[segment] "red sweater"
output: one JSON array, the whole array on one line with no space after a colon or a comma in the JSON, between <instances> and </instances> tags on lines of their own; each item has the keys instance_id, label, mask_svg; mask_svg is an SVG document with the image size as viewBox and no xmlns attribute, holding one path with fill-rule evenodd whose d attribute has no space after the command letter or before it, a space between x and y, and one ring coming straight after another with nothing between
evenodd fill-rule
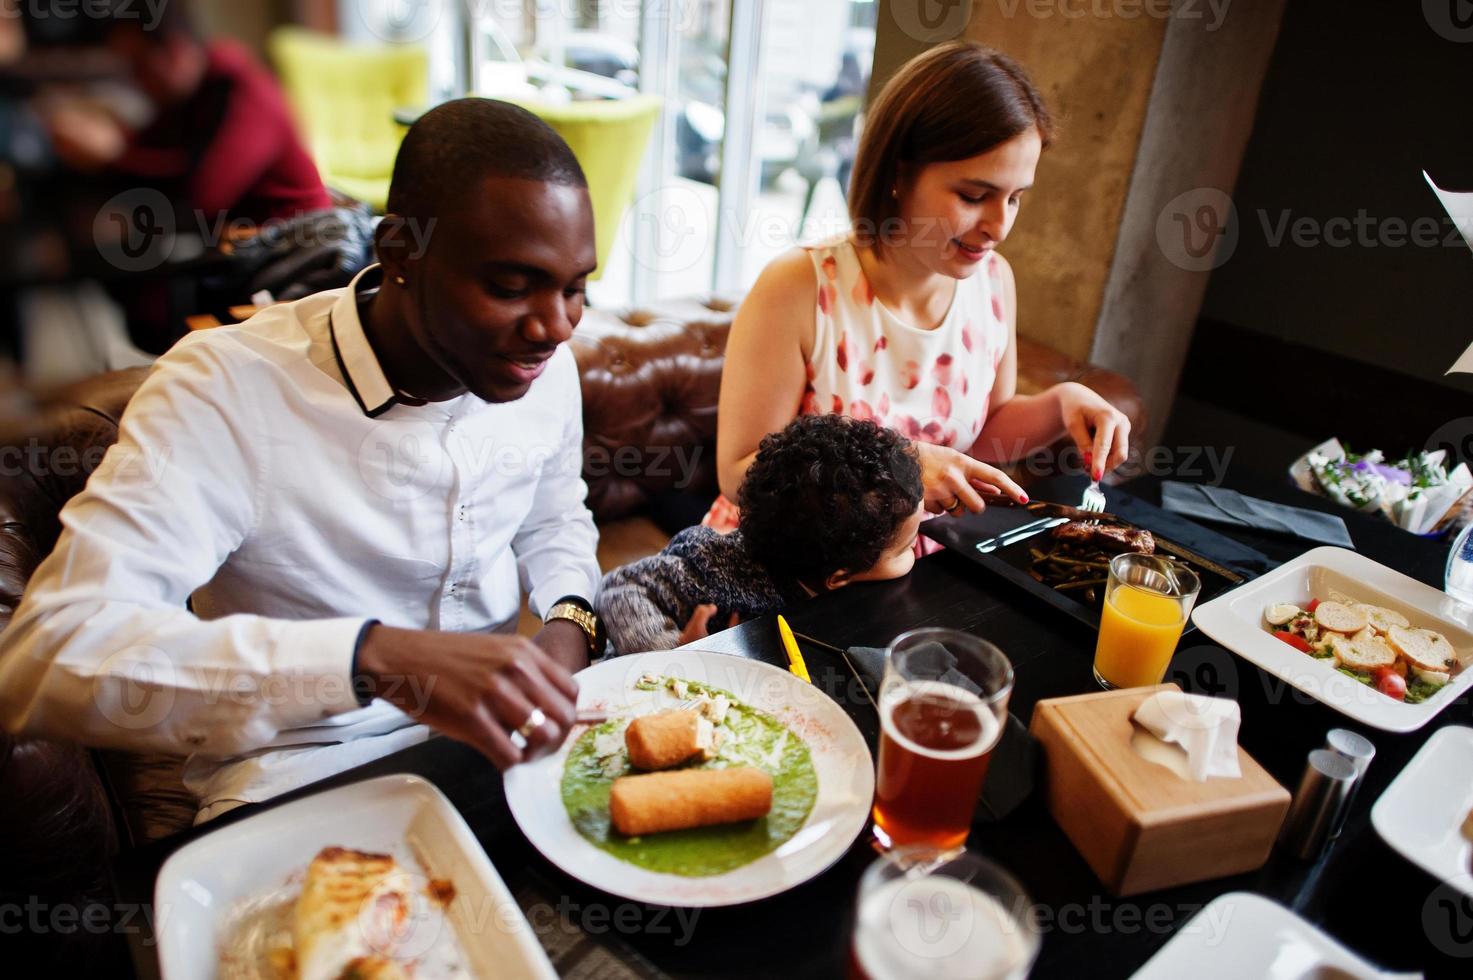
<instances>
[{"instance_id":1,"label":"red sweater","mask_svg":"<svg viewBox=\"0 0 1473 980\"><path fill-rule=\"evenodd\" d=\"M331 206L330 197L298 133L282 91L273 76L241 46L228 40L208 44L209 65L198 89L182 103L165 109L148 128L137 134L117 169L164 184L178 199L203 212L204 221L213 222L222 215L262 222Z\"/></svg>"}]
</instances>

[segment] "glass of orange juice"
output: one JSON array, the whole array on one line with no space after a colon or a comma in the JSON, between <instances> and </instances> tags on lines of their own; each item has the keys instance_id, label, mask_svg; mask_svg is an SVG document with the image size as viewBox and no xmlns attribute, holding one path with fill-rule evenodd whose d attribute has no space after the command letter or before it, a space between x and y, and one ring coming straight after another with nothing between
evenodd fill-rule
<instances>
[{"instance_id":1,"label":"glass of orange juice","mask_svg":"<svg viewBox=\"0 0 1473 980\"><path fill-rule=\"evenodd\" d=\"M1164 557L1126 552L1111 560L1094 662L1094 677L1106 689L1155 685L1161 682L1200 589L1200 578L1186 565Z\"/></svg>"}]
</instances>

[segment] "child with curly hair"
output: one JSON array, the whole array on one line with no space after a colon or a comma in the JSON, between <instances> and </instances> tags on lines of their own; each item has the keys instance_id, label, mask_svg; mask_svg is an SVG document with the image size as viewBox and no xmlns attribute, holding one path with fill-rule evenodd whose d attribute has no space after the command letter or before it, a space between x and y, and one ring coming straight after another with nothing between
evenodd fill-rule
<instances>
[{"instance_id":1,"label":"child with curly hair","mask_svg":"<svg viewBox=\"0 0 1473 980\"><path fill-rule=\"evenodd\" d=\"M803 415L781 431L765 437L739 491L740 525L728 535L698 525L679 532L661 553L614 570L604 578L595 604L618 654L672 648L706 635L709 621L724 624L781 611L786 604L854 582L893 579L907 575L914 563L914 546L923 514L921 474L916 452L906 438L871 421L835 415Z\"/></svg>"}]
</instances>

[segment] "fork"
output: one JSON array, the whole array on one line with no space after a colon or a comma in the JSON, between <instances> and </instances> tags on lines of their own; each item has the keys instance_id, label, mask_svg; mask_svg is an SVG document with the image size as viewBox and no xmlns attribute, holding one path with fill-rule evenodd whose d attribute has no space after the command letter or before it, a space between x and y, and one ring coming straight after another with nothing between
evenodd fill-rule
<instances>
[{"instance_id":1,"label":"fork","mask_svg":"<svg viewBox=\"0 0 1473 980\"><path fill-rule=\"evenodd\" d=\"M1089 485L1085 488L1079 505L1079 509L1087 512L1096 513L1104 512L1106 508L1106 499L1100 487L1100 480L1092 479ZM1089 522L1095 525L1098 520Z\"/></svg>"},{"instance_id":2,"label":"fork","mask_svg":"<svg viewBox=\"0 0 1473 980\"><path fill-rule=\"evenodd\" d=\"M597 725L608 721L613 714L607 710L589 709L576 712L575 725ZM688 698L665 710L674 711L690 710L695 708L701 703L698 699Z\"/></svg>"}]
</instances>

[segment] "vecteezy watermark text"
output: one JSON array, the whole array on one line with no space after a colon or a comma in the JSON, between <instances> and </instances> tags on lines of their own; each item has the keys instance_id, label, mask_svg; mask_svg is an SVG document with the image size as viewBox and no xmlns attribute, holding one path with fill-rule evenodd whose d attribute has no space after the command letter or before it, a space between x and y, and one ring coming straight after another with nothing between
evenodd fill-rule
<instances>
[{"instance_id":1,"label":"vecteezy watermark text","mask_svg":"<svg viewBox=\"0 0 1473 980\"><path fill-rule=\"evenodd\" d=\"M1219 268L1231 259L1244 235L1259 234L1266 248L1403 248L1465 248L1465 240L1451 217L1426 215L1410 218L1394 215L1378 216L1361 207L1352 214L1324 216L1297 214L1291 209L1255 209L1252 219L1240 220L1237 206L1230 196L1218 188L1198 187L1177 195L1162 208L1155 223L1158 249L1173 264L1186 271L1201 272Z\"/></svg>"},{"instance_id":2,"label":"vecteezy watermark text","mask_svg":"<svg viewBox=\"0 0 1473 980\"><path fill-rule=\"evenodd\" d=\"M104 261L125 272L147 272L158 268L173 257L183 240L192 239L208 250L269 233L284 237L296 247L335 246L354 242L356 231L346 223L297 221L307 213L258 222L221 213L212 215L195 208L182 224L172 201L154 188L136 188L117 194L100 208L93 222L93 241ZM423 220L390 214L379 220L389 234L379 234L384 247L405 249L405 259L421 259L427 250L438 220L433 217Z\"/></svg>"},{"instance_id":3,"label":"vecteezy watermark text","mask_svg":"<svg viewBox=\"0 0 1473 980\"><path fill-rule=\"evenodd\" d=\"M151 31L157 28L170 0L13 0L0 5L0 19L26 18L32 21L52 20L63 21L78 19L121 21L132 20L141 21L143 29Z\"/></svg>"},{"instance_id":4,"label":"vecteezy watermark text","mask_svg":"<svg viewBox=\"0 0 1473 980\"><path fill-rule=\"evenodd\" d=\"M1013 18L1021 9L1027 16L1037 19L1056 17L1073 20L1084 18L1132 20L1141 18L1203 21L1205 31L1214 32L1222 26L1232 0L990 0L989 6L994 6L1004 17Z\"/></svg>"}]
</instances>

